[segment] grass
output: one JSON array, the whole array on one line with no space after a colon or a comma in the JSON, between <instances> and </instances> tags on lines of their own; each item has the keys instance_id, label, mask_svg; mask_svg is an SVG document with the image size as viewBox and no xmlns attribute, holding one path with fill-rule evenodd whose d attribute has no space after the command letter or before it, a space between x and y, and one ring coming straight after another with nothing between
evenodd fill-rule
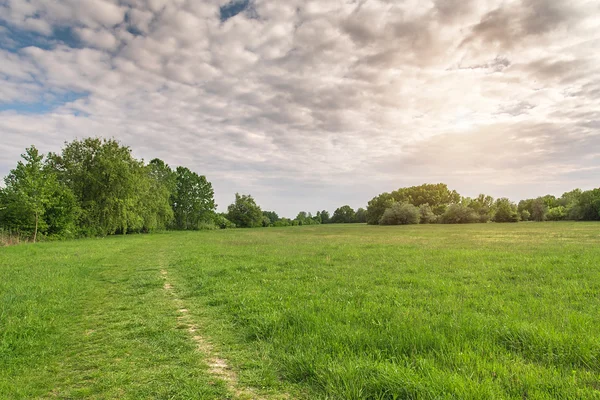
<instances>
[{"instance_id":1,"label":"grass","mask_svg":"<svg viewBox=\"0 0 600 400\"><path fill-rule=\"evenodd\" d=\"M53 243L30 244L0 249L0 398L204 398L209 399L236 398L235 393L207 367L207 355L197 350L189 333L178 324L177 308L163 286L160 269L168 271L169 281L201 332L237 373L239 386L256 388L266 399L285 392L292 398L323 399L600 399L600 224L567 222L442 226L378 227L347 225L175 233Z\"/></svg>"}]
</instances>

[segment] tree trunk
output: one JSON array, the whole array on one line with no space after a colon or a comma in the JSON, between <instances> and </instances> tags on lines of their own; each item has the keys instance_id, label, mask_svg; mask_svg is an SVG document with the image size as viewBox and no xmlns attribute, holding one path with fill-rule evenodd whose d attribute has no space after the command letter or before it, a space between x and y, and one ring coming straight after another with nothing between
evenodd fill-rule
<instances>
[{"instance_id":1,"label":"tree trunk","mask_svg":"<svg viewBox=\"0 0 600 400\"><path fill-rule=\"evenodd\" d=\"M33 241L35 244L36 242L38 227L38 213L36 210L35 215L35 227Z\"/></svg>"}]
</instances>

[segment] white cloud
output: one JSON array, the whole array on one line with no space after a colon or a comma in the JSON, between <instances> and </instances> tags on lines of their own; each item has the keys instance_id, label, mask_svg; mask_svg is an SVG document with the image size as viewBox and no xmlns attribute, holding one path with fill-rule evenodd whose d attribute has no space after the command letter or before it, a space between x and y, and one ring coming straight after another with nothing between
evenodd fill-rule
<instances>
[{"instance_id":1,"label":"white cloud","mask_svg":"<svg viewBox=\"0 0 600 400\"><path fill-rule=\"evenodd\" d=\"M595 50L600 43L600 11L593 1L524 0L520 1L424 1L394 2L382 0L343 2L335 0L278 2L254 0L254 13L242 13L222 23L218 9L230 1L90 0L14 0L0 8L0 15L10 29L29 30L49 35L53 27L71 27L86 47L71 48L58 42L46 51L32 45L16 53L0 52L0 103L37 102L50 93L80 92L87 96L41 115L11 111L1 112L0 173L6 173L25 146L36 143L44 150L58 150L64 140L92 135L113 136L130 145L141 158L161 157L173 165L185 165L207 175L216 187L218 202L224 207L236 191L253 193L264 206L292 216L301 204L306 210L333 209L343 203L360 206L377 193L409 184L445 181L470 196L483 189L496 196L520 197L595 185L600 172L593 165L600 150L597 107L600 96L600 57Z\"/></svg>"}]
</instances>

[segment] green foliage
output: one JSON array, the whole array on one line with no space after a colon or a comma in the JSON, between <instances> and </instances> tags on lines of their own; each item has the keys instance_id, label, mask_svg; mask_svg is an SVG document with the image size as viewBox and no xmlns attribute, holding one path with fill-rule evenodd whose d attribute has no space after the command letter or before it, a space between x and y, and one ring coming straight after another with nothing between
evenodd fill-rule
<instances>
[{"instance_id":1,"label":"green foliage","mask_svg":"<svg viewBox=\"0 0 600 400\"><path fill-rule=\"evenodd\" d=\"M383 214L392 204L396 202L413 204L418 207L424 204L428 204L431 208L435 215L442 215L448 206L448 205L460 202L461 198L457 191L448 189L446 184L441 183L437 184L427 184L399 189L391 193L383 193L369 201L367 208L367 215L366 219L368 224L378 224Z\"/></svg>"},{"instance_id":2,"label":"green foliage","mask_svg":"<svg viewBox=\"0 0 600 400\"><path fill-rule=\"evenodd\" d=\"M525 209L520 212L520 217L522 221L529 221L531 215L529 211Z\"/></svg>"},{"instance_id":3,"label":"green foliage","mask_svg":"<svg viewBox=\"0 0 600 400\"><path fill-rule=\"evenodd\" d=\"M5 179L5 187L0 193L0 226L6 229L15 230L30 236L36 241L39 233L56 237L73 237L78 209L73 193L57 179L56 174L44 163L44 158L35 147L31 145L22 156L23 160L18 162L17 166Z\"/></svg>"},{"instance_id":4,"label":"green foliage","mask_svg":"<svg viewBox=\"0 0 600 400\"><path fill-rule=\"evenodd\" d=\"M396 202L406 202L414 205L418 207L423 204L429 204L436 215L442 215L448 205L460 202L461 198L457 191L448 189L447 185L442 183L436 184L425 184L418 186L414 186L406 188L401 188L391 194Z\"/></svg>"},{"instance_id":5,"label":"green foliage","mask_svg":"<svg viewBox=\"0 0 600 400\"><path fill-rule=\"evenodd\" d=\"M485 223L489 221L493 218L496 211L496 206L493 197L484 194L480 194L477 198L471 199L468 205L473 210L478 214L479 218L478 222Z\"/></svg>"},{"instance_id":6,"label":"green foliage","mask_svg":"<svg viewBox=\"0 0 600 400\"><path fill-rule=\"evenodd\" d=\"M460 224L475 223L480 221L480 217L474 210L469 207L462 204L450 204L446 209L444 213L441 217L441 222L445 224Z\"/></svg>"},{"instance_id":7,"label":"green foliage","mask_svg":"<svg viewBox=\"0 0 600 400\"><path fill-rule=\"evenodd\" d=\"M174 214L172 202L172 197L177 187L177 179L170 167L161 160L157 159L153 159L145 168L146 178L142 179L140 184L142 193L139 206L143 220L143 230L147 232L163 230L172 225L174 218Z\"/></svg>"},{"instance_id":8,"label":"green foliage","mask_svg":"<svg viewBox=\"0 0 600 400\"><path fill-rule=\"evenodd\" d=\"M262 212L264 217L268 218L270 226L271 225L272 225L280 219L279 215L276 212L272 211L264 211ZM264 226L264 221L263 224Z\"/></svg>"},{"instance_id":9,"label":"green foliage","mask_svg":"<svg viewBox=\"0 0 600 400\"><path fill-rule=\"evenodd\" d=\"M206 176L201 176L185 167L177 167L176 171L175 190L172 201L175 221L175 228L181 230L199 229L201 225L213 220L216 206L214 199L214 193L211 183L207 181Z\"/></svg>"},{"instance_id":10,"label":"green foliage","mask_svg":"<svg viewBox=\"0 0 600 400\"><path fill-rule=\"evenodd\" d=\"M367 219L367 214L365 209L363 208L358 208L356 211L355 218L355 222L360 223L366 223Z\"/></svg>"},{"instance_id":11,"label":"green foliage","mask_svg":"<svg viewBox=\"0 0 600 400\"><path fill-rule=\"evenodd\" d=\"M438 222L438 218L439 217L434 214L432 209L429 205L429 204L426 203L419 206L420 219L420 223L425 224L430 224Z\"/></svg>"},{"instance_id":12,"label":"green foliage","mask_svg":"<svg viewBox=\"0 0 600 400\"><path fill-rule=\"evenodd\" d=\"M235 202L228 206L228 219L238 227L243 228L262 227L263 219L262 209L257 205L251 195L240 195L236 192L235 197Z\"/></svg>"},{"instance_id":13,"label":"green foliage","mask_svg":"<svg viewBox=\"0 0 600 400\"><path fill-rule=\"evenodd\" d=\"M382 193L374 198L368 202L367 209L367 223L372 225L376 225L378 224L386 209L392 206L395 202L394 198L393 198L391 193Z\"/></svg>"},{"instance_id":14,"label":"green foliage","mask_svg":"<svg viewBox=\"0 0 600 400\"><path fill-rule=\"evenodd\" d=\"M380 220L380 225L399 225L418 224L421 216L419 208L411 204L407 203L395 203L385 211L383 215Z\"/></svg>"},{"instance_id":15,"label":"green foliage","mask_svg":"<svg viewBox=\"0 0 600 400\"><path fill-rule=\"evenodd\" d=\"M146 182L147 172L142 163L132 157L130 147L123 146L114 140L89 138L82 140L77 140L66 144L60 155L50 153L49 158L50 167L56 172L60 181L72 190L81 209L79 226L84 235L106 235L141 230L144 226L144 211L139 207L150 186Z\"/></svg>"},{"instance_id":16,"label":"green foliage","mask_svg":"<svg viewBox=\"0 0 600 400\"><path fill-rule=\"evenodd\" d=\"M567 215L567 211L565 207L561 206L556 206L558 207L553 207L549 209L547 215L547 219L551 221L558 221L563 220L565 219Z\"/></svg>"},{"instance_id":17,"label":"green foliage","mask_svg":"<svg viewBox=\"0 0 600 400\"><path fill-rule=\"evenodd\" d=\"M324 210L323 210L319 212L318 211L316 216L318 220L319 219L322 224L326 224L330 223L330 215L328 211Z\"/></svg>"},{"instance_id":18,"label":"green foliage","mask_svg":"<svg viewBox=\"0 0 600 400\"><path fill-rule=\"evenodd\" d=\"M227 219L227 215L222 213L220 213L214 215L214 225L221 229L231 229L236 227L236 225L232 222Z\"/></svg>"},{"instance_id":19,"label":"green foliage","mask_svg":"<svg viewBox=\"0 0 600 400\"><path fill-rule=\"evenodd\" d=\"M519 218L518 207L512 202L506 198L498 198L495 203L495 209L494 222L518 222Z\"/></svg>"},{"instance_id":20,"label":"green foliage","mask_svg":"<svg viewBox=\"0 0 600 400\"><path fill-rule=\"evenodd\" d=\"M355 223L355 211L348 205L344 205L344 206L337 208L334 213L331 219L331 223Z\"/></svg>"}]
</instances>

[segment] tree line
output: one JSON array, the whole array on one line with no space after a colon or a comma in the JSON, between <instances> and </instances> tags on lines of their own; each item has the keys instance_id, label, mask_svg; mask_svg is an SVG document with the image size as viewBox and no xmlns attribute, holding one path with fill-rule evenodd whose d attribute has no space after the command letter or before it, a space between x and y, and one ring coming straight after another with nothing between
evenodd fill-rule
<instances>
[{"instance_id":1,"label":"tree line","mask_svg":"<svg viewBox=\"0 0 600 400\"><path fill-rule=\"evenodd\" d=\"M470 223L560 220L600 220L600 189L585 191L577 189L557 197L549 195L533 199L522 200L517 205L506 198L494 199L490 196L482 194L475 198L463 197L443 183L406 187L374 197L365 208L354 209L348 205L341 206L331 214L325 209L314 214L302 211L293 219L280 217L275 211L263 211L251 195L237 195L225 213L217 213L212 185L206 177L181 166L174 169L158 158L147 163L134 158L130 148L112 139L89 138L66 143L60 153L41 154L34 146L28 147L17 165L4 179L4 187L0 189L0 233L7 232L32 239L85 237L167 230L189 230L243 227L277 227L336 223L362 223L385 225L444 223Z\"/></svg>"}]
</instances>

